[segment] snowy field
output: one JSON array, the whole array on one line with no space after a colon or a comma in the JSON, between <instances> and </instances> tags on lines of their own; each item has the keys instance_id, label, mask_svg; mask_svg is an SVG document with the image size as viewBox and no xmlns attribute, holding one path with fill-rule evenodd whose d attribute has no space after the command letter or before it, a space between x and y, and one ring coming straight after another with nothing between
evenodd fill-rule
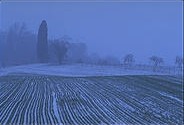
<instances>
[{"instance_id":1,"label":"snowy field","mask_svg":"<svg viewBox=\"0 0 184 125\"><path fill-rule=\"evenodd\" d=\"M65 124L69 125L73 124L80 125L87 125L91 124L95 125L100 124L139 124L143 125L156 124L182 124L182 79L178 77L165 75L159 76L148 75L144 76L139 75L113 76L68 77L45 75L17 74L18 75L13 74L0 77L0 124L22 124L20 125L37 124L41 125L48 124Z\"/></svg>"},{"instance_id":2,"label":"snowy field","mask_svg":"<svg viewBox=\"0 0 184 125\"><path fill-rule=\"evenodd\" d=\"M106 66L92 65L82 64L60 65L42 64L32 64L32 65L14 66L16 67L1 68L0 71L0 75L15 74L20 73L24 73L41 74L50 75L69 76L77 77L80 76L108 76L127 75L172 75L170 74L168 74L150 71L136 70L128 70L121 66ZM175 74L171 74L173 75L175 75Z\"/></svg>"},{"instance_id":3,"label":"snowy field","mask_svg":"<svg viewBox=\"0 0 184 125\"><path fill-rule=\"evenodd\" d=\"M38 124L42 125L47 124L87 125L91 124L95 125L102 124L139 124L143 125L154 124L182 124L182 82L183 84L182 78L175 75L162 74L149 71L133 70L127 70L120 66L104 66L84 65L80 64L76 65L63 65L37 64L32 65L28 65L4 68L0 68L0 124Z\"/></svg>"}]
</instances>

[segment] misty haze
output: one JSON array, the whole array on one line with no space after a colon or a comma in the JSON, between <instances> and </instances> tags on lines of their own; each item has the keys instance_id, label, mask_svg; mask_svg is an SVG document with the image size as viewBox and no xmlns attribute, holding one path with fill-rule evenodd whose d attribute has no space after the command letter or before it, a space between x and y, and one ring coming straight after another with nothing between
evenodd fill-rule
<instances>
[{"instance_id":1,"label":"misty haze","mask_svg":"<svg viewBox=\"0 0 184 125\"><path fill-rule=\"evenodd\" d=\"M77 0L73 1L23 1L2 0L0 3L0 124L23 124L27 125L36 124L42 125L51 124L53 125L58 124L75 125L126 124L183 124L183 89L182 91L183 79L183 22L183 2L171 1L164 2L160 1L155 2L151 1L100 1L96 0L86 1L81 1Z\"/></svg>"}]
</instances>

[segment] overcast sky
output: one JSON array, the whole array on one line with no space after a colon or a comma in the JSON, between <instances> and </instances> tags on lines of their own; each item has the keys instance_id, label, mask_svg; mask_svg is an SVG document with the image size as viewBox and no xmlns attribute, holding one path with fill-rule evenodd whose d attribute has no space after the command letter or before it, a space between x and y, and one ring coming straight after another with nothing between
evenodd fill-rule
<instances>
[{"instance_id":1,"label":"overcast sky","mask_svg":"<svg viewBox=\"0 0 184 125\"><path fill-rule=\"evenodd\" d=\"M2 2L0 8L1 18L0 23L2 23L2 29L6 30L9 26L15 22L25 22L27 26L32 32L37 33L38 28L42 20L44 19L48 22L49 37L51 39L59 37L63 35L69 35L75 40L87 43L88 47L90 53L95 52L99 53L103 56L110 55L114 55L119 58L123 57L126 53L133 53L135 56L138 63L144 62L148 62L148 57L155 55L159 56L164 58L167 63L171 64L174 60L176 55L182 56L182 51L183 41L182 37L183 31L182 8L182 2Z\"/></svg>"}]
</instances>

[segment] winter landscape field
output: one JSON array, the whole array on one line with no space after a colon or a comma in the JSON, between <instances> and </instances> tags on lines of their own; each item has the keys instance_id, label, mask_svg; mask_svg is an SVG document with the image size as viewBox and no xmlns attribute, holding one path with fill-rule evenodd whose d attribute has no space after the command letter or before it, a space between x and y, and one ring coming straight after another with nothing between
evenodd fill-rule
<instances>
[{"instance_id":1,"label":"winter landscape field","mask_svg":"<svg viewBox=\"0 0 184 125\"><path fill-rule=\"evenodd\" d=\"M175 75L163 75L165 74L156 75L152 73L146 75L142 73L129 71L129 74L122 74L115 68L109 67L112 72L108 75L107 71L98 75L100 70L100 66L87 67L89 74L85 76L83 71L74 72L75 67L77 70L81 65L63 66L56 66L55 70L52 66L48 72L49 66L45 65L37 64L38 65L21 66L17 70L9 68L9 73L5 74L0 77L0 124L65 124L69 125L74 124L78 125L85 124L83 125L96 124L149 124L182 124L183 116L183 110L182 103L183 99L182 94L182 77ZM47 74L41 74L42 69L47 69ZM68 70L74 76L64 75ZM105 67L106 71L109 68ZM36 73L36 66L38 70ZM102 66L101 71L104 70ZM63 67L64 71L61 71Z\"/></svg>"},{"instance_id":2,"label":"winter landscape field","mask_svg":"<svg viewBox=\"0 0 184 125\"><path fill-rule=\"evenodd\" d=\"M183 54L183 1L175 0L0 0L0 125L184 125L183 88L183 67L184 63Z\"/></svg>"}]
</instances>

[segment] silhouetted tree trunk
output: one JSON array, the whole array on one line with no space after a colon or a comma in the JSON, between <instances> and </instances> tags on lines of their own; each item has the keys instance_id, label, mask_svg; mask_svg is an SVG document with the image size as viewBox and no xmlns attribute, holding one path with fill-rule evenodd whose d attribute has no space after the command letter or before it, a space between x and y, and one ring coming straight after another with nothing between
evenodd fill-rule
<instances>
[{"instance_id":1,"label":"silhouetted tree trunk","mask_svg":"<svg viewBox=\"0 0 184 125\"><path fill-rule=\"evenodd\" d=\"M37 49L37 57L40 63L47 63L48 61L48 48L47 33L47 24L45 20L43 20L39 28L38 32L38 36Z\"/></svg>"}]
</instances>

